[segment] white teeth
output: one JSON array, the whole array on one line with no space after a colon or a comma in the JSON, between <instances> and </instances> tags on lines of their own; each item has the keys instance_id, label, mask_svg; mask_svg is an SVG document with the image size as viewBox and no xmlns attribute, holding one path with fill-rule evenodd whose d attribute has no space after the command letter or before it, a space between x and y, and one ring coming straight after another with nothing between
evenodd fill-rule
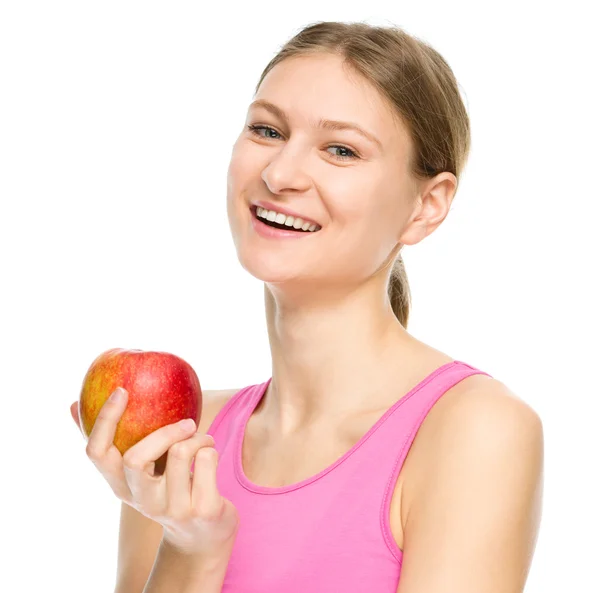
<instances>
[{"instance_id":1,"label":"white teeth","mask_svg":"<svg viewBox=\"0 0 600 593\"><path fill-rule=\"evenodd\" d=\"M298 217L289 216L272 210L267 210L261 207L257 207L257 216L262 218L292 227L296 229L300 228L305 231L313 232L321 228L319 225L308 222Z\"/></svg>"}]
</instances>

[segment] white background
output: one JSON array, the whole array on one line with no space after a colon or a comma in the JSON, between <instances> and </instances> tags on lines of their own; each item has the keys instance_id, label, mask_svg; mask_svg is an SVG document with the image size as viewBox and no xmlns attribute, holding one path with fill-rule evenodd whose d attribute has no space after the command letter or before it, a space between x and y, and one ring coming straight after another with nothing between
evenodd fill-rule
<instances>
[{"instance_id":1,"label":"white background","mask_svg":"<svg viewBox=\"0 0 600 593\"><path fill-rule=\"evenodd\" d=\"M2 428L2 564L0 589L108 592L114 587L120 503L85 454L85 443L69 413L89 364L100 352L115 347L171 351L193 364L205 389L241 388L270 377L270 354L264 319L262 282L244 272L237 260L226 215L226 172L233 143L241 130L259 74L281 45L302 27L317 20L365 21L375 25L397 25L434 46L448 61L458 79L472 124L472 154L450 213L443 225L422 243L403 249L413 296L409 331L424 342L492 374L539 413L545 430L545 492L542 524L526 592L600 590L598 571L600 516L598 407L598 305L599 96L597 90L599 43L591 2L390 2L298 3L264 2L206 5L199 2L19 2L3 2L0 9L0 320Z\"/></svg>"}]
</instances>

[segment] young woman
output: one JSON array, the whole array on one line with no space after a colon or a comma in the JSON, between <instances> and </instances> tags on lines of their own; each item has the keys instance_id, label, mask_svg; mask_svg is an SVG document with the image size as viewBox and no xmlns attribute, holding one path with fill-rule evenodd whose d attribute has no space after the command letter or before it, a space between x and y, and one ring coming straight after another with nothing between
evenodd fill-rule
<instances>
[{"instance_id":1,"label":"young woman","mask_svg":"<svg viewBox=\"0 0 600 593\"><path fill-rule=\"evenodd\" d=\"M227 182L227 213L240 264L264 284L266 316L272 359L272 376L262 384L205 394L204 411L197 427L167 426L151 434L120 456L112 444L115 427L126 406L126 397L104 406L88 442L87 452L123 502L117 592L223 591L227 592L428 593L446 591L501 593L523 591L534 549L541 515L543 456L543 431L539 416L500 381L408 334L409 290L399 249L418 243L438 228L448 214L470 146L469 120L450 67L435 50L397 28L330 22L308 26L291 39L266 67L232 153ZM154 461L166 454L166 471L156 474Z\"/></svg>"}]
</instances>

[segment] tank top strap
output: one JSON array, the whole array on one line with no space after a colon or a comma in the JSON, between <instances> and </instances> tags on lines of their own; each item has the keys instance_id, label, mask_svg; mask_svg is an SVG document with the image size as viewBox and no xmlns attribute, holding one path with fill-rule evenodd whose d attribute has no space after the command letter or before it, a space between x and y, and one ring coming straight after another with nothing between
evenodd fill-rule
<instances>
[{"instance_id":1,"label":"tank top strap","mask_svg":"<svg viewBox=\"0 0 600 593\"><path fill-rule=\"evenodd\" d=\"M461 361L456 360L437 369L418 384L390 408L375 426L377 429L361 448L355 461L354 471L357 482L370 485L368 489L364 489L359 496L363 499L354 503L364 509L372 508L373 512L365 512L372 517L376 513L383 537L390 552L401 563L402 556L394 539L390 523L391 501L400 473L418 431L433 406L453 387L466 378L476 374L491 375ZM353 471L349 466L345 471Z\"/></svg>"}]
</instances>

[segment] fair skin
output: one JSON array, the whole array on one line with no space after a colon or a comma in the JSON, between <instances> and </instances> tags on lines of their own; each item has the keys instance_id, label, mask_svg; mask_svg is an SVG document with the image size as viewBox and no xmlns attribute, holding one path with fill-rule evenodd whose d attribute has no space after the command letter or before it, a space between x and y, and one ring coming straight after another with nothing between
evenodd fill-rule
<instances>
[{"instance_id":1,"label":"fair skin","mask_svg":"<svg viewBox=\"0 0 600 593\"><path fill-rule=\"evenodd\" d=\"M250 107L246 123L272 126L280 136L271 139L264 130L258 136L244 129L234 146L228 173L227 211L238 258L248 272L265 282L266 313L272 357L272 382L264 404L264 420L278 438L301 433L317 422L376 406L395 377L413 366L418 342L400 325L391 308L386 290L390 267L401 245L414 245L434 231L446 217L456 189L456 176L446 172L417 185L408 173L409 136L373 88L347 75L334 56L323 56L283 61L267 75L256 97L274 103L289 116L289 124L262 107ZM260 198L291 209L319 222L323 229L301 240L275 241L261 237L251 227L250 201ZM314 128L310 122L321 117L356 122L379 139L382 147L353 131L327 131ZM341 143L362 157L336 161L335 154L348 154L328 145Z\"/></svg>"},{"instance_id":2,"label":"fair skin","mask_svg":"<svg viewBox=\"0 0 600 593\"><path fill-rule=\"evenodd\" d=\"M227 213L239 261L248 272L265 283L265 309L272 360L272 382L248 424L244 442L244 470L251 480L266 487L298 482L328 466L352 446L339 437L354 431L351 441L356 441L394 402L430 372L453 358L413 338L395 318L387 296L388 272L401 245L415 245L434 231L446 218L457 187L455 175L445 172L422 182L411 177L408 165L411 143L406 130L374 88L343 68L337 56L321 55L284 60L267 75L255 98L278 107L250 106L245 124L272 129L243 129L233 148L227 183ZM392 508L402 526L396 540L404 552L400 593L430 593L443 590L498 593L522 591L533 553L541 514L543 447L542 425L536 413L496 379L475 375L454 386L424 420L398 481ZM264 200L294 210L319 223L320 231L298 240L266 239L252 228L250 207L252 200ZM378 139L378 143L350 130L325 131L314 125L321 118L355 122ZM336 450L329 458L321 452Z\"/></svg>"},{"instance_id":3,"label":"fair skin","mask_svg":"<svg viewBox=\"0 0 600 593\"><path fill-rule=\"evenodd\" d=\"M263 400L250 418L243 440L245 474L257 484L280 487L310 477L339 459L390 406L428 374L453 358L412 337L400 324L391 310L386 289L389 270L400 246L417 244L444 221L456 190L456 178L449 172L418 183L409 174L410 137L375 90L341 67L339 59L330 55L282 61L267 75L256 96L287 114L287 122L262 106L249 109L246 125L267 125L274 131L243 129L234 146L228 173L227 211L238 258L247 271L265 283L265 305L272 360L272 380ZM513 593L522 591L533 554L541 515L544 435L538 415L497 380L474 374L448 390L424 418L398 478L389 519L404 560L397 593L438 593L442 591ZM239 389L206 393L196 436L165 426L141 441L121 460L111 443L123 406L109 405L88 444L88 454L119 492L125 489L119 548L119 590L141 591L153 569L145 591L195 590L220 591L228 561L207 563L165 544L160 516L134 510L161 482L141 475L141 469L169 449L167 468L178 462L185 470L180 486L190 486L187 469L193 456L210 447L204 437L215 415ZM252 200L267 200L305 214L323 227L315 234L291 241L266 239L252 229L249 207ZM200 547L220 537L230 522L198 521L198 505L176 505L172 499L159 499L177 515L187 542L193 527ZM373 143L354 132L317 130L311 123L321 118L356 122L379 140ZM216 455L197 483L209 493L199 498L214 501L212 514L223 506L216 484ZM124 474L146 482L132 507ZM351 150L360 158L335 159ZM75 402L70 411L78 423ZM197 567L208 566L201 576Z\"/></svg>"}]
</instances>

